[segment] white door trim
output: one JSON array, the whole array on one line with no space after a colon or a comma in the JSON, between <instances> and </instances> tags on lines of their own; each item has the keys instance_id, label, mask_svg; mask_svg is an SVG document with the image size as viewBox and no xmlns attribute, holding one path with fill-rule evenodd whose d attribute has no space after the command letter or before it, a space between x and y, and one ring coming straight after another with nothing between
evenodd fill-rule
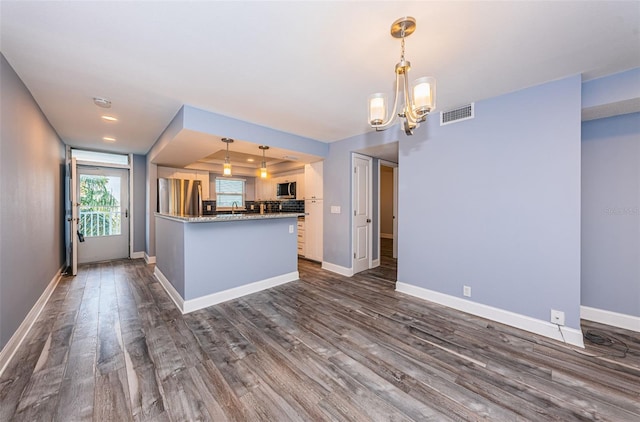
<instances>
[{"instance_id":1,"label":"white door trim","mask_svg":"<svg viewBox=\"0 0 640 422\"><path fill-rule=\"evenodd\" d=\"M397 260L398 232L398 176L399 168L398 163L384 160L379 160L378 173L378 198L380 198L380 166L384 165L384 166L393 168L393 222L392 226L393 252L393 258ZM378 202L378 233L380 233L380 199Z\"/></svg>"},{"instance_id":2,"label":"white door trim","mask_svg":"<svg viewBox=\"0 0 640 422\"><path fill-rule=\"evenodd\" d=\"M76 216L76 222L80 221L79 205L80 201L80 175L106 175L118 177L120 179L119 188L121 204L122 222L123 230L118 234L103 236L85 236L85 242L82 246L78 245L77 252L78 250L77 262L83 261L84 263L115 259L130 258L131 254L132 235L131 224L132 216L130 207L131 203L131 179L132 181L131 169L127 166L117 166L97 164L89 165L76 165L77 175L75 188L77 197Z\"/></svg>"},{"instance_id":3,"label":"white door trim","mask_svg":"<svg viewBox=\"0 0 640 422\"><path fill-rule=\"evenodd\" d=\"M70 167L71 165L70 190L71 212L71 246L72 250L71 259L71 272L73 276L77 276L78 266L78 222L79 215L78 210L79 202L78 193L78 167L76 158L71 157Z\"/></svg>"}]
</instances>

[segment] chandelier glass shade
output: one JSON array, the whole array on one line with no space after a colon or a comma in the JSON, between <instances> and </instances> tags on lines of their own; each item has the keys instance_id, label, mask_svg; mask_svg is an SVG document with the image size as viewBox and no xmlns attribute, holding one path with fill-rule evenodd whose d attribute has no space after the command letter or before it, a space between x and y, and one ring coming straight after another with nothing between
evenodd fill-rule
<instances>
[{"instance_id":1,"label":"chandelier glass shade","mask_svg":"<svg viewBox=\"0 0 640 422\"><path fill-rule=\"evenodd\" d=\"M404 17L395 21L391 27L391 35L395 38L401 38L402 47L400 60L395 67L395 95L392 109L389 115L387 95L380 93L372 94L369 98L368 120L370 125L378 131L384 130L396 122L397 117L404 118L404 130L407 135L413 135L413 130L426 120L428 114L435 109L436 83L434 77L422 77L415 80L410 87L409 80L410 62L405 59L404 50L405 38L415 32L416 22L413 17ZM400 111L397 110L400 102Z\"/></svg>"},{"instance_id":2,"label":"chandelier glass shade","mask_svg":"<svg viewBox=\"0 0 640 422\"><path fill-rule=\"evenodd\" d=\"M258 147L261 149L263 154L263 159L261 164L260 173L260 177L264 179L268 177L266 162L265 151L269 149L269 146L262 145Z\"/></svg>"},{"instance_id":3,"label":"chandelier glass shade","mask_svg":"<svg viewBox=\"0 0 640 422\"><path fill-rule=\"evenodd\" d=\"M229 138L222 138L222 142L224 142L228 145L226 147L227 149L226 154L223 166L223 176L227 176L229 177L232 175L230 159L229 154L229 144L234 142L234 140Z\"/></svg>"}]
</instances>

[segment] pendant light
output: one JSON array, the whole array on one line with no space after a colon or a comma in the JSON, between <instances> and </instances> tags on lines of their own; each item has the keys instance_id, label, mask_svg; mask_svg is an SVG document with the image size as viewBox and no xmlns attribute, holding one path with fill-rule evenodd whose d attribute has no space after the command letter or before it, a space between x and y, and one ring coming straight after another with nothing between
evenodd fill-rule
<instances>
[{"instance_id":1,"label":"pendant light","mask_svg":"<svg viewBox=\"0 0 640 422\"><path fill-rule=\"evenodd\" d=\"M230 138L222 138L222 142L225 142L227 145L227 147L225 159L223 166L223 176L225 176L229 177L232 175L231 170L231 165L229 155L229 144L234 142L234 140Z\"/></svg>"},{"instance_id":2,"label":"pendant light","mask_svg":"<svg viewBox=\"0 0 640 422\"><path fill-rule=\"evenodd\" d=\"M268 176L267 172L266 163L265 151L269 149L269 146L263 145L259 146L260 150L261 148L263 155L263 159L261 164L261 168L260 177L264 179Z\"/></svg>"},{"instance_id":3,"label":"pendant light","mask_svg":"<svg viewBox=\"0 0 640 422\"><path fill-rule=\"evenodd\" d=\"M413 130L426 120L428 114L435 109L435 79L431 77L422 77L414 81L410 89L408 80L411 63L405 59L405 39L415 31L417 21L412 17L403 17L395 21L390 28L392 37L401 39L401 55L400 60L395 67L395 97L391 114L387 116L387 102L386 95L382 93L373 94L369 98L369 125L377 131L386 129L400 117L404 119L404 130L407 135L413 135ZM399 103L405 102L397 113ZM404 96L399 101L400 95Z\"/></svg>"}]
</instances>

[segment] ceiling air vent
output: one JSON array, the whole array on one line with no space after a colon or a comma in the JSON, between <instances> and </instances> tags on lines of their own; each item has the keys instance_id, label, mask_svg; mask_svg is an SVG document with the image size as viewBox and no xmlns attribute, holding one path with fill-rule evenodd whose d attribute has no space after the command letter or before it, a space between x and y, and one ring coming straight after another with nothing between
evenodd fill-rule
<instances>
[{"instance_id":1,"label":"ceiling air vent","mask_svg":"<svg viewBox=\"0 0 640 422\"><path fill-rule=\"evenodd\" d=\"M457 122L474 118L474 103L470 103L470 104L450 110L441 112L440 115L440 125L445 125Z\"/></svg>"}]
</instances>

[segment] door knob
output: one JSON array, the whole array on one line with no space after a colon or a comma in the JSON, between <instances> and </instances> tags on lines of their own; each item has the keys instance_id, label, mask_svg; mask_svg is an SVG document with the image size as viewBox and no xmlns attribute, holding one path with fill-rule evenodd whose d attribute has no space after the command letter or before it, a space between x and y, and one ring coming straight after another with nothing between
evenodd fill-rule
<instances>
[{"instance_id":1,"label":"door knob","mask_svg":"<svg viewBox=\"0 0 640 422\"><path fill-rule=\"evenodd\" d=\"M368 218L367 218L366 222L369 223L371 223L372 220Z\"/></svg>"}]
</instances>

